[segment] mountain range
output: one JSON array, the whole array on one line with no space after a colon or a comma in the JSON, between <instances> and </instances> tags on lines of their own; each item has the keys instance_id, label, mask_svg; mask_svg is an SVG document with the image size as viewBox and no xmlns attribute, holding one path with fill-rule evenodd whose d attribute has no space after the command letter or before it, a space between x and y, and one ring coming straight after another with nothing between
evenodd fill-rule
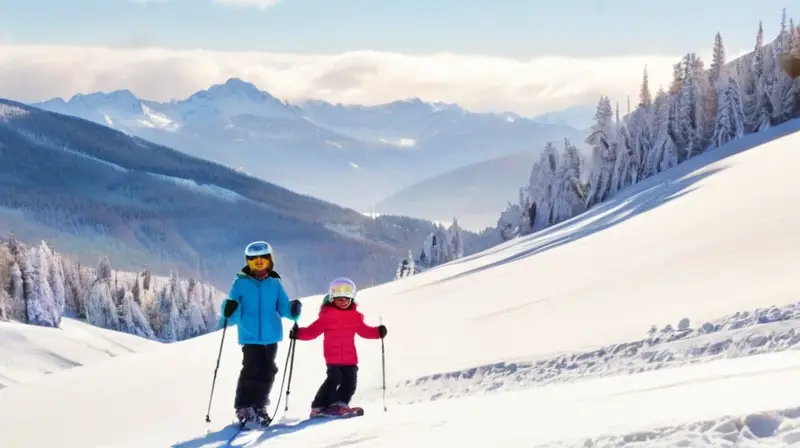
<instances>
[{"instance_id":1,"label":"mountain range","mask_svg":"<svg viewBox=\"0 0 800 448\"><path fill-rule=\"evenodd\" d=\"M31 105L50 111L86 119L123 132L243 171L288 189L366 212L377 203L418 182L473 164L529 150L538 151L547 141L561 141L565 137L581 142L586 133L564 124L544 123L511 113L475 113L453 104L425 102L417 98L373 106L332 104L315 99L292 105L239 78L232 78L182 99L160 102L141 99L128 90L76 94L68 100L57 98Z\"/></svg>"},{"instance_id":2,"label":"mountain range","mask_svg":"<svg viewBox=\"0 0 800 448\"><path fill-rule=\"evenodd\" d=\"M51 112L0 98L0 234L14 233L19 240L36 243L44 239L56 249L93 265L104 255L123 270L137 270L148 264L155 274L168 274L171 270L205 279L226 292L235 273L244 266L243 249L250 240L267 239L275 246L276 267L292 294L310 294L323 290L330 278L345 275L364 285L388 281L394 276L398 261L421 247L424 239L436 228L433 222L393 216L367 217L362 213L282 188L257 177L82 119ZM464 232L465 245L481 250L473 242L476 235Z\"/></svg>"}]
</instances>

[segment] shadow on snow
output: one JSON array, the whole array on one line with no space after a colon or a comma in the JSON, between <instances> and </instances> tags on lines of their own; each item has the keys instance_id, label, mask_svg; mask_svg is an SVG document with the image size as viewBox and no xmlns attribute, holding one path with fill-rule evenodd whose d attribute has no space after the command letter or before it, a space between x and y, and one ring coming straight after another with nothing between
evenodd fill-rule
<instances>
[{"instance_id":1,"label":"shadow on snow","mask_svg":"<svg viewBox=\"0 0 800 448\"><path fill-rule=\"evenodd\" d=\"M321 419L307 419L282 423L276 423L264 429L258 430L246 430L242 431L232 440L238 429L238 424L229 425L217 431L210 432L204 436L181 442L175 444L170 448L200 448L212 446L258 446L259 443L271 438L293 433L306 428L341 419ZM234 445L235 441L241 438L248 438L246 445ZM258 433L257 437L251 437Z\"/></svg>"}]
</instances>

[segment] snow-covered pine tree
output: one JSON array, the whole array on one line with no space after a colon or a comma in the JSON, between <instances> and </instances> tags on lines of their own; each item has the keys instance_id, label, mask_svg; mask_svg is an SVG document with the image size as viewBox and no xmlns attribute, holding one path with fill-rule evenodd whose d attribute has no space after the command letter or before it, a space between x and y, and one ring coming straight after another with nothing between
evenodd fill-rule
<instances>
[{"instance_id":1,"label":"snow-covered pine tree","mask_svg":"<svg viewBox=\"0 0 800 448\"><path fill-rule=\"evenodd\" d=\"M738 84L733 76L728 76L727 81L721 91L718 103L718 109L712 143L713 147L719 147L731 141L742 137L745 133L745 120L742 101L739 95L739 88Z\"/></svg>"},{"instance_id":2,"label":"snow-covered pine tree","mask_svg":"<svg viewBox=\"0 0 800 448\"><path fill-rule=\"evenodd\" d=\"M13 262L13 258L6 245L0 243L0 320L7 320L11 319L12 301L10 293L11 289L11 271Z\"/></svg>"},{"instance_id":3,"label":"snow-covered pine tree","mask_svg":"<svg viewBox=\"0 0 800 448\"><path fill-rule=\"evenodd\" d=\"M185 339L195 337L205 333L207 326L207 322L202 308L200 291L197 286L197 281L192 277L185 283L178 281L177 274L174 287L180 289L181 320L183 324L181 339Z\"/></svg>"},{"instance_id":4,"label":"snow-covered pine tree","mask_svg":"<svg viewBox=\"0 0 800 448\"><path fill-rule=\"evenodd\" d=\"M114 300L114 293L112 286L113 272L108 258L104 257L100 260L96 273L96 277L91 286L86 305L86 313L88 323L103 328L114 330L119 330L119 315Z\"/></svg>"},{"instance_id":5,"label":"snow-covered pine tree","mask_svg":"<svg viewBox=\"0 0 800 448\"><path fill-rule=\"evenodd\" d=\"M154 306L155 313L151 317L151 322L155 320L154 329L158 337L165 341L171 342L178 341L181 333L181 326L179 310L169 282L158 289Z\"/></svg>"},{"instance_id":6,"label":"snow-covered pine tree","mask_svg":"<svg viewBox=\"0 0 800 448\"><path fill-rule=\"evenodd\" d=\"M620 190L635 182L638 169L639 161L637 160L634 146L635 142L631 134L630 119L617 125L616 145L615 147L616 151L615 162L612 174L609 191L609 195L615 194ZM633 132L636 132L634 128Z\"/></svg>"},{"instance_id":7,"label":"snow-covered pine tree","mask_svg":"<svg viewBox=\"0 0 800 448\"><path fill-rule=\"evenodd\" d=\"M684 70L683 83L677 97L678 106L676 120L677 142L682 151L677 154L679 163L700 153L708 146L708 141L713 131L711 118L713 113L709 110L714 101L709 100L712 95L707 73L704 69L703 63L695 53L689 53L682 59L682 65Z\"/></svg>"},{"instance_id":8,"label":"snow-covered pine tree","mask_svg":"<svg viewBox=\"0 0 800 448\"><path fill-rule=\"evenodd\" d=\"M760 20L757 34L756 43L754 47L751 66L749 71L746 75L744 86L745 96L744 95L745 115L748 126L748 133L759 132L771 128L772 105L769 96L769 91L768 78L765 74L763 38L763 26Z\"/></svg>"},{"instance_id":9,"label":"snow-covered pine tree","mask_svg":"<svg viewBox=\"0 0 800 448\"><path fill-rule=\"evenodd\" d=\"M395 280L397 280L403 277L405 272L404 271L404 267L406 263L407 265L407 260L401 260L398 264L395 275Z\"/></svg>"},{"instance_id":10,"label":"snow-covered pine tree","mask_svg":"<svg viewBox=\"0 0 800 448\"><path fill-rule=\"evenodd\" d=\"M464 257L464 244L462 230L458 223L457 219L454 217L452 223L448 231L450 238L450 247L449 262Z\"/></svg>"},{"instance_id":11,"label":"snow-covered pine tree","mask_svg":"<svg viewBox=\"0 0 800 448\"><path fill-rule=\"evenodd\" d=\"M11 253L14 260L12 267L11 290L12 301L14 305L12 311L12 315L14 319L24 323L29 323L27 302L32 288L30 276L30 270L27 253L25 246L15 238L13 233L7 241L8 248Z\"/></svg>"},{"instance_id":12,"label":"snow-covered pine tree","mask_svg":"<svg viewBox=\"0 0 800 448\"><path fill-rule=\"evenodd\" d=\"M27 313L27 306L24 291L24 285L25 281L23 275L20 265L16 259L12 261L10 270L9 289L9 294L11 298L11 306L9 316L11 319L26 323L28 322Z\"/></svg>"},{"instance_id":13,"label":"snow-covered pine tree","mask_svg":"<svg viewBox=\"0 0 800 448\"><path fill-rule=\"evenodd\" d=\"M563 221L577 215L585 210L585 193L581 180L581 162L579 150L567 139L565 139L563 152L560 158L560 162L555 180L554 190L556 199L553 208L553 214L554 224Z\"/></svg>"},{"instance_id":14,"label":"snow-covered pine tree","mask_svg":"<svg viewBox=\"0 0 800 448\"><path fill-rule=\"evenodd\" d=\"M591 132L586 141L592 148L592 160L589 172L589 190L586 201L586 208L605 200L609 193L612 179L612 174L616 160L616 128L613 121L613 113L609 99L604 96L600 98L595 116L595 124L591 127Z\"/></svg>"},{"instance_id":15,"label":"snow-covered pine tree","mask_svg":"<svg viewBox=\"0 0 800 448\"><path fill-rule=\"evenodd\" d=\"M142 275L142 286L144 290L145 291L149 291L151 286L152 278L152 274L149 268L146 267L143 272Z\"/></svg>"},{"instance_id":16,"label":"snow-covered pine tree","mask_svg":"<svg viewBox=\"0 0 800 448\"><path fill-rule=\"evenodd\" d=\"M643 78L640 90L639 103L637 108L649 108L652 104L652 96L649 85L649 81L648 77L647 66L644 67L643 74Z\"/></svg>"},{"instance_id":17,"label":"snow-covered pine tree","mask_svg":"<svg viewBox=\"0 0 800 448\"><path fill-rule=\"evenodd\" d=\"M723 81L723 73L725 66L725 49L721 35L718 31L715 35L715 39L712 51L712 61L709 70L709 80L713 86L716 86L718 82Z\"/></svg>"},{"instance_id":18,"label":"snow-covered pine tree","mask_svg":"<svg viewBox=\"0 0 800 448\"><path fill-rule=\"evenodd\" d=\"M50 327L58 327L60 320L60 315L57 311L54 295L50 285L49 274L51 270L50 265L54 260L48 257L42 245L38 245L30 248L27 252L27 262L29 267L31 286L30 294L26 302L27 306L28 321L31 324Z\"/></svg>"},{"instance_id":19,"label":"snow-covered pine tree","mask_svg":"<svg viewBox=\"0 0 800 448\"><path fill-rule=\"evenodd\" d=\"M642 167L639 179L644 179L659 173L659 163L661 156L660 148L657 147L659 132L663 129L665 132L667 128L668 106L668 98L666 93L663 88L659 88L654 99L652 106L646 113L645 124L640 124L640 140L638 144L641 152L642 163Z\"/></svg>"},{"instance_id":20,"label":"snow-covered pine tree","mask_svg":"<svg viewBox=\"0 0 800 448\"><path fill-rule=\"evenodd\" d=\"M517 204L508 203L507 208L501 213L496 227L499 231L502 241L508 241L520 235L520 222L523 216L522 208Z\"/></svg>"},{"instance_id":21,"label":"snow-covered pine tree","mask_svg":"<svg viewBox=\"0 0 800 448\"><path fill-rule=\"evenodd\" d=\"M414 259L412 253L412 252L409 248L408 257L409 262L408 265L408 275L414 275L416 272L416 267Z\"/></svg>"},{"instance_id":22,"label":"snow-covered pine tree","mask_svg":"<svg viewBox=\"0 0 800 448\"><path fill-rule=\"evenodd\" d=\"M215 300L214 295L213 288L209 285L202 283L201 286L203 301L203 308L205 309L206 323L206 327L207 331L213 331L217 326L220 315L220 310L221 300Z\"/></svg>"},{"instance_id":23,"label":"snow-covered pine tree","mask_svg":"<svg viewBox=\"0 0 800 448\"><path fill-rule=\"evenodd\" d=\"M56 326L60 326L61 317L64 315L66 304L66 298L64 272L62 257L54 251L43 241L40 246L44 259L49 260L49 265L48 279L50 288L52 292L55 310L54 315L56 322Z\"/></svg>"},{"instance_id":24,"label":"snow-covered pine tree","mask_svg":"<svg viewBox=\"0 0 800 448\"><path fill-rule=\"evenodd\" d=\"M131 334L150 339L154 339L155 335L151 328L147 318L139 306L135 301L131 289L124 286L120 288L122 295L118 308L119 318L119 331L125 332Z\"/></svg>"},{"instance_id":25,"label":"snow-covered pine tree","mask_svg":"<svg viewBox=\"0 0 800 448\"><path fill-rule=\"evenodd\" d=\"M142 289L141 285L140 276L136 275L132 284L131 289L132 296L135 303L140 306L142 305Z\"/></svg>"}]
</instances>

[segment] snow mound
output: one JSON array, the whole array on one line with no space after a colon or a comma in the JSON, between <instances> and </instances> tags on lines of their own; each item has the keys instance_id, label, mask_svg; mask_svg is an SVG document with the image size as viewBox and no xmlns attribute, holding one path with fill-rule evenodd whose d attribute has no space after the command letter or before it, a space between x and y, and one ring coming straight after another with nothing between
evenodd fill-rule
<instances>
[{"instance_id":1,"label":"snow mound","mask_svg":"<svg viewBox=\"0 0 800 448\"><path fill-rule=\"evenodd\" d=\"M0 322L0 389L34 380L42 376L81 366L105 361L111 358L139 352L161 345L160 343L128 334L103 329L69 318L62 318L61 328L53 328L10 322Z\"/></svg>"},{"instance_id":2,"label":"snow mound","mask_svg":"<svg viewBox=\"0 0 800 448\"><path fill-rule=\"evenodd\" d=\"M747 448L796 446L800 441L800 406L782 410L753 413L740 416L732 416L673 426L634 432L620 436L605 437L568 444L547 444L550 448L569 447L596 448L614 448L618 447L633 448L662 448L685 447L703 448L736 447Z\"/></svg>"}]
</instances>

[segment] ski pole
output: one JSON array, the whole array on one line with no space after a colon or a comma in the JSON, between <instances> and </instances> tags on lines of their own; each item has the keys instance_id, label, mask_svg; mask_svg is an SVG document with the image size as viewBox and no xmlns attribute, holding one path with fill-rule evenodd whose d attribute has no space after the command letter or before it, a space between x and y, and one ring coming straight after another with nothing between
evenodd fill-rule
<instances>
[{"instance_id":1,"label":"ski pole","mask_svg":"<svg viewBox=\"0 0 800 448\"><path fill-rule=\"evenodd\" d=\"M382 369L382 379L383 401L384 411L387 412L386 399L386 378L385 357L385 353L384 338L381 338L381 347ZM380 317L380 324L383 325L382 317Z\"/></svg>"},{"instance_id":2,"label":"ski pole","mask_svg":"<svg viewBox=\"0 0 800 448\"><path fill-rule=\"evenodd\" d=\"M289 369L287 386L286 393L285 412L288 412L288 408L290 391L292 377L293 371L294 359L296 343L297 339L292 339L290 346L291 356L290 354L291 359ZM296 333L299 325L295 323L293 329Z\"/></svg>"},{"instance_id":3,"label":"ski pole","mask_svg":"<svg viewBox=\"0 0 800 448\"><path fill-rule=\"evenodd\" d=\"M281 400L283 399L283 388L286 382L287 373L290 360L291 359L293 368L293 362L294 348L297 340L291 339L289 345L289 349L288 349L281 382L280 389L277 402L275 406L275 410L271 419L274 419L277 415L278 410L280 407ZM289 393L288 388L287 389L287 402ZM288 403L285 408L288 410ZM297 326L296 322L294 326Z\"/></svg>"},{"instance_id":4,"label":"ski pole","mask_svg":"<svg viewBox=\"0 0 800 448\"><path fill-rule=\"evenodd\" d=\"M221 358L227 326L228 319L224 317L223 324L223 328L219 351L214 372L211 389L207 413L205 419L207 423L211 423L210 415L210 411L212 403L216 380Z\"/></svg>"}]
</instances>

